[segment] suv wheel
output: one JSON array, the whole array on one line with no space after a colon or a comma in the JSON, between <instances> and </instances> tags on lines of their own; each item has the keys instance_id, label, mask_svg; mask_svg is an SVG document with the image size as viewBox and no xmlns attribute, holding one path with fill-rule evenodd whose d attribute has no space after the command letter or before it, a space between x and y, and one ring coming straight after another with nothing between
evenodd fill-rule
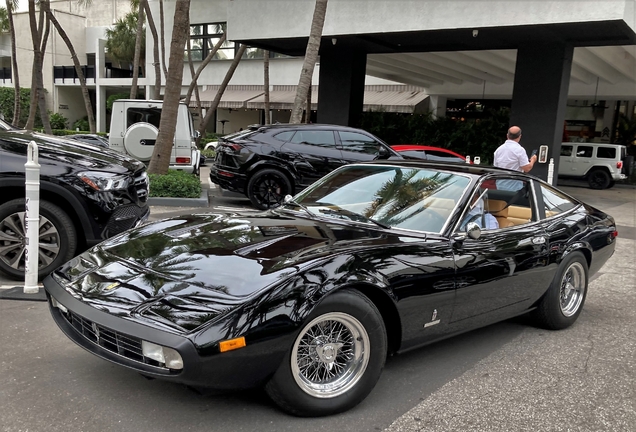
<instances>
[{"instance_id":1,"label":"suv wheel","mask_svg":"<svg viewBox=\"0 0 636 432\"><path fill-rule=\"evenodd\" d=\"M602 169L597 168L592 170L588 175L588 183L591 189L605 189L610 186L611 178L608 172Z\"/></svg>"},{"instance_id":2,"label":"suv wheel","mask_svg":"<svg viewBox=\"0 0 636 432\"><path fill-rule=\"evenodd\" d=\"M282 203L285 196L292 193L291 183L285 174L276 169L264 169L255 173L248 182L247 195L255 207L262 210L278 207Z\"/></svg>"},{"instance_id":3,"label":"suv wheel","mask_svg":"<svg viewBox=\"0 0 636 432\"><path fill-rule=\"evenodd\" d=\"M40 201L39 246L38 252L39 258L38 278L41 279L74 256L77 245L76 230L70 218L61 208L47 201ZM0 269L9 276L17 280L25 278L25 253L26 247L25 216L25 199L15 199L0 205Z\"/></svg>"}]
</instances>

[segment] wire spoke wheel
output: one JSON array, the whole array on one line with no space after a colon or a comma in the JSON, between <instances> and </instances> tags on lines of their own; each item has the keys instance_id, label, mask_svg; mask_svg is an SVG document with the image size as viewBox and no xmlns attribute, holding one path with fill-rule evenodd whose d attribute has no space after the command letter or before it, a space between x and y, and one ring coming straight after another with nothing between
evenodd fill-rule
<instances>
[{"instance_id":1,"label":"wire spoke wheel","mask_svg":"<svg viewBox=\"0 0 636 432\"><path fill-rule=\"evenodd\" d=\"M578 262L573 262L564 273L561 282L559 295L561 312L567 317L573 316L579 309L584 298L586 286L585 279L585 271L582 265Z\"/></svg>"},{"instance_id":2,"label":"wire spoke wheel","mask_svg":"<svg viewBox=\"0 0 636 432\"><path fill-rule=\"evenodd\" d=\"M354 317L342 312L332 312L317 317L303 328L294 345L291 360L291 367L293 376L297 384L303 391L311 396L319 398L333 398L346 392L357 384L363 375L368 365L370 354L370 347L369 336L363 325Z\"/></svg>"},{"instance_id":3,"label":"wire spoke wheel","mask_svg":"<svg viewBox=\"0 0 636 432\"><path fill-rule=\"evenodd\" d=\"M0 222L0 257L7 265L16 270L23 271L25 270L26 233L25 212L18 212L9 215ZM41 215L39 225L39 245L38 250L39 268L45 267L55 260L60 251L60 234L51 221L45 217Z\"/></svg>"}]
</instances>

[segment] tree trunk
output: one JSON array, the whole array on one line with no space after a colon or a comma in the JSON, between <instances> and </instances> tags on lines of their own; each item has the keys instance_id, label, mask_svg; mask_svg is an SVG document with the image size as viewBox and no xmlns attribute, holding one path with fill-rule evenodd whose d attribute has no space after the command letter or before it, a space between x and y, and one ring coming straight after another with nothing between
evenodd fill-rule
<instances>
[{"instance_id":1,"label":"tree trunk","mask_svg":"<svg viewBox=\"0 0 636 432\"><path fill-rule=\"evenodd\" d=\"M307 124L311 123L311 107L312 91L312 87L311 84L308 88L307 96L306 100L305 119L305 123Z\"/></svg>"},{"instance_id":2,"label":"tree trunk","mask_svg":"<svg viewBox=\"0 0 636 432\"><path fill-rule=\"evenodd\" d=\"M149 167L148 172L156 174L166 174L168 171L176 126L178 110L181 94L183 74L183 50L189 35L189 22L190 0L176 0L172 38L170 47L169 66L166 84L159 130L154 150Z\"/></svg>"},{"instance_id":3,"label":"tree trunk","mask_svg":"<svg viewBox=\"0 0 636 432\"><path fill-rule=\"evenodd\" d=\"M247 47L247 46L242 44L233 60L233 61L225 76L215 97L210 107L207 111L205 117L201 122L199 129L200 136L204 136L207 126L218 106L221 98L238 65Z\"/></svg>"},{"instance_id":4,"label":"tree trunk","mask_svg":"<svg viewBox=\"0 0 636 432\"><path fill-rule=\"evenodd\" d=\"M327 0L316 0L315 8L308 42L306 52L293 107L289 122L296 124L301 123L304 102L307 95L308 89L311 85L313 73L318 56L323 27L326 14Z\"/></svg>"},{"instance_id":5,"label":"tree trunk","mask_svg":"<svg viewBox=\"0 0 636 432\"><path fill-rule=\"evenodd\" d=\"M161 77L161 69L159 53L159 39L153 17L152 16L148 1L144 1L144 6L148 22L153 38L153 62L155 74L155 81L154 92L153 99L160 99Z\"/></svg>"},{"instance_id":6,"label":"tree trunk","mask_svg":"<svg viewBox=\"0 0 636 432\"><path fill-rule=\"evenodd\" d=\"M72 60L79 80L85 107L87 114L89 125L90 133L96 133L96 127L93 110L88 89L86 83L86 79L84 75L76 52L73 45L65 31L54 15L50 10L50 6L48 2L43 2L42 4L45 8L50 21L56 29L68 48Z\"/></svg>"},{"instance_id":7,"label":"tree trunk","mask_svg":"<svg viewBox=\"0 0 636 432\"><path fill-rule=\"evenodd\" d=\"M265 50L264 53L264 96L265 124L271 124L270 99L270 83L269 64L270 54L269 50Z\"/></svg>"},{"instance_id":8,"label":"tree trunk","mask_svg":"<svg viewBox=\"0 0 636 432\"><path fill-rule=\"evenodd\" d=\"M40 14L40 26L44 25L44 33L42 34L40 52L40 66L37 72L38 100L38 105L43 126L45 133L51 135L52 131L50 123L49 113L47 109L42 70L43 70L44 59L44 55L46 51L46 47L50 30L50 21L44 12L43 1L41 1Z\"/></svg>"},{"instance_id":9,"label":"tree trunk","mask_svg":"<svg viewBox=\"0 0 636 432\"><path fill-rule=\"evenodd\" d=\"M28 10L30 27L33 47L32 81L30 98L29 115L24 129L33 130L34 126L37 109L38 94L37 77L37 71L41 69L40 36L38 32L37 24L35 14L35 0L28 0Z\"/></svg>"},{"instance_id":10,"label":"tree trunk","mask_svg":"<svg viewBox=\"0 0 636 432\"><path fill-rule=\"evenodd\" d=\"M207 66L219 49L226 39L226 35L224 34L202 62L196 72L188 89L185 100L187 105L190 103L191 97L194 87L196 87L198 78L203 70Z\"/></svg>"},{"instance_id":11,"label":"tree trunk","mask_svg":"<svg viewBox=\"0 0 636 432\"><path fill-rule=\"evenodd\" d=\"M13 0L6 0L6 5L10 30L12 63L12 80L14 84L14 112L12 124L19 127L21 111L21 102L20 91L19 74L17 60L17 54L15 36L15 29L13 19Z\"/></svg>"},{"instance_id":12,"label":"tree trunk","mask_svg":"<svg viewBox=\"0 0 636 432\"><path fill-rule=\"evenodd\" d=\"M147 0L139 0L138 19L137 33L136 37L135 50L133 65L133 76L131 88L130 93L130 99L135 99L137 95L138 82L141 51L141 44L143 35L144 13L144 5Z\"/></svg>"},{"instance_id":13,"label":"tree trunk","mask_svg":"<svg viewBox=\"0 0 636 432\"><path fill-rule=\"evenodd\" d=\"M164 5L163 0L159 0L160 16L160 25L161 47L161 52L162 66L164 74L167 78L168 70L166 65L165 54L165 35L164 12Z\"/></svg>"}]
</instances>

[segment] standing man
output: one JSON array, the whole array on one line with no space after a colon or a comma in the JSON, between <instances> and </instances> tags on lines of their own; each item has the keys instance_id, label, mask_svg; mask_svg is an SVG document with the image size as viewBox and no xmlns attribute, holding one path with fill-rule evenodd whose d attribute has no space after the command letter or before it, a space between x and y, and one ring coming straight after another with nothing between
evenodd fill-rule
<instances>
[{"instance_id":1,"label":"standing man","mask_svg":"<svg viewBox=\"0 0 636 432\"><path fill-rule=\"evenodd\" d=\"M521 172L528 172L532 169L538 157L534 153L529 160L525 149L519 143L522 134L521 129L517 126L511 126L507 133L507 139L502 145L498 147L494 154L494 166ZM497 180L497 189L516 190L522 188L522 182L510 180Z\"/></svg>"}]
</instances>

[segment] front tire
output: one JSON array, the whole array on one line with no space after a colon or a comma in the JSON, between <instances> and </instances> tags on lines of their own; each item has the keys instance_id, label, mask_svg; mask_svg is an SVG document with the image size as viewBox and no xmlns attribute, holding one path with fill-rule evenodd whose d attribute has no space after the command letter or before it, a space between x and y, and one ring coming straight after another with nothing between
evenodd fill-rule
<instances>
[{"instance_id":1,"label":"front tire","mask_svg":"<svg viewBox=\"0 0 636 432\"><path fill-rule=\"evenodd\" d=\"M544 328L555 330L567 328L575 322L580 314L584 304L587 292L588 282L588 268L586 259L581 252L572 252L562 261L550 286L539 303L538 307L533 313L533 317L537 325Z\"/></svg>"},{"instance_id":2,"label":"front tire","mask_svg":"<svg viewBox=\"0 0 636 432\"><path fill-rule=\"evenodd\" d=\"M323 416L345 411L360 403L372 390L380 376L387 355L387 339L385 327L379 311L369 299L355 290L343 290L330 295L319 304L306 321L280 367L266 386L266 390L271 399L284 410L297 416Z\"/></svg>"},{"instance_id":3,"label":"front tire","mask_svg":"<svg viewBox=\"0 0 636 432\"><path fill-rule=\"evenodd\" d=\"M38 279L40 280L74 256L77 248L77 238L75 228L69 216L59 207L47 201L40 201L39 243L38 254L39 258L38 271ZM0 269L10 277L16 280L23 280L25 276L25 255L26 245L24 240L26 236L25 227L25 199L14 199L0 206Z\"/></svg>"},{"instance_id":4,"label":"front tire","mask_svg":"<svg viewBox=\"0 0 636 432\"><path fill-rule=\"evenodd\" d=\"M291 183L287 176L282 172L276 169L272 169L268 168L257 171L249 180L247 188L247 195L255 208L262 210L279 207L283 201L285 196L292 193L292 188Z\"/></svg>"}]
</instances>

